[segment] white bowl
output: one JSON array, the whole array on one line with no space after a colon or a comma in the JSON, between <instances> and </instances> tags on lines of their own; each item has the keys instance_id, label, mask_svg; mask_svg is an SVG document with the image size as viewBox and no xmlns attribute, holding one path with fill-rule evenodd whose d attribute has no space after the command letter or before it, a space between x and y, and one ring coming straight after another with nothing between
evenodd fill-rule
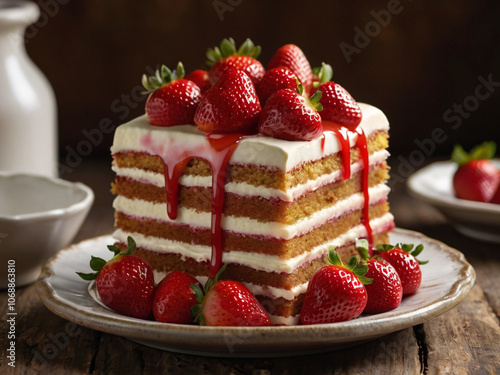
<instances>
[{"instance_id":1,"label":"white bowl","mask_svg":"<svg viewBox=\"0 0 500 375\"><path fill-rule=\"evenodd\" d=\"M442 161L433 163L423 168L412 175L407 181L407 186L410 193L414 196L432 205L442 213L460 233L472 238L495 243L500 243L500 205L498 204L470 201L454 197L452 179L457 168L456 164L450 161ZM494 159L493 161L496 166L500 168L500 159Z\"/></svg>"},{"instance_id":2,"label":"white bowl","mask_svg":"<svg viewBox=\"0 0 500 375\"><path fill-rule=\"evenodd\" d=\"M72 242L86 217L94 200L94 194L90 188L80 183L72 183L58 179L35 175L0 172L0 288L17 287L34 282L40 274L41 268L48 258Z\"/></svg>"}]
</instances>

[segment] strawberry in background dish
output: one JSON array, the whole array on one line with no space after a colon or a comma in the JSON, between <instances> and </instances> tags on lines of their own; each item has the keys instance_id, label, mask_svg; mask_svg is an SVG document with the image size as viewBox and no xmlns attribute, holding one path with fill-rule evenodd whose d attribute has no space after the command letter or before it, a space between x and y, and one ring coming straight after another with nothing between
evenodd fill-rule
<instances>
[{"instance_id":1,"label":"strawberry in background dish","mask_svg":"<svg viewBox=\"0 0 500 375\"><path fill-rule=\"evenodd\" d=\"M146 114L151 124L158 126L169 126L185 124L193 124L193 118L199 101L201 96L201 91L197 84L192 81L183 78L185 73L183 65L179 61L176 71L173 72L164 65L157 71L155 75L148 77L143 74L142 83L149 94L146 104Z\"/></svg>"},{"instance_id":2,"label":"strawberry in background dish","mask_svg":"<svg viewBox=\"0 0 500 375\"><path fill-rule=\"evenodd\" d=\"M207 59L206 63L210 68L208 75L210 82L213 86L226 71L236 69L245 72L250 78L253 84L257 84L261 80L265 73L264 67L257 59L261 51L261 46L255 46L252 41L248 38L237 50L235 42L231 37L221 42L219 47L215 47L207 51Z\"/></svg>"},{"instance_id":3,"label":"strawberry in background dish","mask_svg":"<svg viewBox=\"0 0 500 375\"><path fill-rule=\"evenodd\" d=\"M475 147L468 153L459 145L455 145L451 159L459 165L453 177L453 184L454 192L457 198L468 200L484 202L488 202L492 201L496 194L500 184L500 174L498 169L490 160L495 155L496 145L494 142L485 142L480 145Z\"/></svg>"}]
</instances>

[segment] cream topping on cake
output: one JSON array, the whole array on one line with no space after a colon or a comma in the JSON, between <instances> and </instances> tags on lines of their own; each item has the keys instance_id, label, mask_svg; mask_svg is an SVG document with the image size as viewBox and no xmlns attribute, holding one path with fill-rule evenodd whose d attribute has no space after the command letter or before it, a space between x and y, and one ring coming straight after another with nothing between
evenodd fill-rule
<instances>
[{"instance_id":1,"label":"cream topping on cake","mask_svg":"<svg viewBox=\"0 0 500 375\"><path fill-rule=\"evenodd\" d=\"M287 141L264 136L259 134L242 140L230 158L230 163L243 164L253 164L270 168L275 168L287 172L304 163L320 159L326 155L334 154L340 151L341 146L335 134L330 131L324 131L324 148L321 147L322 137L307 142L297 141ZM210 148L205 132L192 125L182 125L166 127L152 126L144 115L118 127L115 132L114 141L111 151L113 154L121 152L144 152L154 155L168 155L170 147L174 145L187 145L191 148L199 149L201 153L204 148ZM377 131L388 131L389 123L383 112L377 108L367 104L359 103L363 116L360 126L367 136ZM351 148L356 144L357 133L349 132ZM149 141L154 139L154 146L143 141L146 137Z\"/></svg>"}]
</instances>

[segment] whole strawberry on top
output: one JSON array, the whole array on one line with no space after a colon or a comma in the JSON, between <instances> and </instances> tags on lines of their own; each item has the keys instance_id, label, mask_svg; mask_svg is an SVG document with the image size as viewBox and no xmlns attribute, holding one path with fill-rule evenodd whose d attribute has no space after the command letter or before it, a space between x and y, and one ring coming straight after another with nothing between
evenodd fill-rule
<instances>
[{"instance_id":1,"label":"whole strawberry on top","mask_svg":"<svg viewBox=\"0 0 500 375\"><path fill-rule=\"evenodd\" d=\"M208 132L214 131L223 132L243 132L255 129L262 109L253 84L247 74L240 70L233 69L225 72L215 84L203 94L194 116L194 120L199 129Z\"/></svg>"},{"instance_id":2,"label":"whole strawberry on top","mask_svg":"<svg viewBox=\"0 0 500 375\"><path fill-rule=\"evenodd\" d=\"M210 83L214 85L223 74L229 70L237 69L246 73L255 85L261 80L265 73L265 69L257 59L261 51L261 46L255 46L251 39L246 39L244 43L237 50L235 41L231 38L221 40L220 47L215 47L207 51L207 59L206 63L210 68L208 75Z\"/></svg>"},{"instance_id":3,"label":"whole strawberry on top","mask_svg":"<svg viewBox=\"0 0 500 375\"><path fill-rule=\"evenodd\" d=\"M268 99L260 117L258 127L261 134L276 138L293 141L309 141L318 137L322 134L323 128L320 115L317 113L323 109L320 103L321 94L320 90L308 99L303 96L302 86L297 80L297 87L295 90L287 89L283 89L276 92Z\"/></svg>"},{"instance_id":4,"label":"whole strawberry on top","mask_svg":"<svg viewBox=\"0 0 500 375\"><path fill-rule=\"evenodd\" d=\"M128 237L128 248L123 253L117 246L108 246L108 249L116 255L107 262L100 258L91 256L90 265L94 273L85 273L77 272L78 275L85 280L92 280L96 279L96 288L100 298L105 305L110 308L121 314L142 319L150 319L152 315L152 308L154 292L154 280L153 271L151 265L142 258L132 255L136 247L135 241L130 237Z\"/></svg>"},{"instance_id":5,"label":"whole strawberry on top","mask_svg":"<svg viewBox=\"0 0 500 375\"><path fill-rule=\"evenodd\" d=\"M192 283L201 288L201 285L196 278L186 272L176 271L172 271L165 276L158 285L155 292L153 302L153 313L155 320L168 323L189 324L195 322L191 312L191 308L198 303L194 292L191 287Z\"/></svg>"},{"instance_id":6,"label":"whole strawberry on top","mask_svg":"<svg viewBox=\"0 0 500 375\"><path fill-rule=\"evenodd\" d=\"M495 155L496 145L494 142L485 142L480 145L475 147L468 153L459 145L455 145L451 159L459 165L453 177L453 184L454 192L457 198L468 200L484 202L490 202L494 197L500 185L500 175L497 167L490 160Z\"/></svg>"},{"instance_id":7,"label":"whole strawberry on top","mask_svg":"<svg viewBox=\"0 0 500 375\"><path fill-rule=\"evenodd\" d=\"M287 68L295 74L300 82L303 86L305 95L307 96L311 93L313 81L313 72L310 64L302 50L297 46L293 44L288 44L279 48L272 57L267 67L268 70L279 67L283 67Z\"/></svg>"},{"instance_id":8,"label":"whole strawberry on top","mask_svg":"<svg viewBox=\"0 0 500 375\"><path fill-rule=\"evenodd\" d=\"M345 127L352 131L360 124L362 117L362 113L359 106L346 89L337 83L330 81L333 71L330 65L324 63L318 73L318 86L313 89L313 93L317 90L322 92L320 103L322 104L323 108L320 114L323 121L330 121Z\"/></svg>"},{"instance_id":9,"label":"whole strawberry on top","mask_svg":"<svg viewBox=\"0 0 500 375\"><path fill-rule=\"evenodd\" d=\"M228 280L218 280L220 276L227 266L225 264L213 279L208 280L205 286L205 294L199 286L192 284L191 287L195 293L199 304L193 307L192 312L195 317L195 322L199 322L200 325L215 326L267 326L271 325L269 316L262 306L251 292L242 284L236 281Z\"/></svg>"},{"instance_id":10,"label":"whole strawberry on top","mask_svg":"<svg viewBox=\"0 0 500 375\"><path fill-rule=\"evenodd\" d=\"M262 79L256 86L256 90L260 101L264 106L270 96L281 89L295 89L297 86L297 77L292 71L287 68L283 67L278 67L267 71Z\"/></svg>"},{"instance_id":11,"label":"whole strawberry on top","mask_svg":"<svg viewBox=\"0 0 500 375\"><path fill-rule=\"evenodd\" d=\"M206 70L198 69L187 74L184 78L187 80L193 81L200 89L202 94L206 91L212 86L210 82L208 77L208 73Z\"/></svg>"},{"instance_id":12,"label":"whole strawberry on top","mask_svg":"<svg viewBox=\"0 0 500 375\"><path fill-rule=\"evenodd\" d=\"M157 71L155 75L148 77L143 74L142 83L149 94L146 104L146 114L151 124L158 126L169 126L185 124L193 124L193 120L194 114L201 96L200 88L192 81L183 79L184 73L184 67L180 61L175 72L173 72L164 65Z\"/></svg>"},{"instance_id":13,"label":"whole strawberry on top","mask_svg":"<svg viewBox=\"0 0 500 375\"><path fill-rule=\"evenodd\" d=\"M376 259L369 259L368 240L357 240L356 246L361 258L368 265L368 272L363 276L373 279L373 282L365 286L367 292L368 298L364 313L373 314L380 313L392 310L398 307L402 301L403 291L401 280L395 268L387 262Z\"/></svg>"},{"instance_id":14,"label":"whole strawberry on top","mask_svg":"<svg viewBox=\"0 0 500 375\"><path fill-rule=\"evenodd\" d=\"M369 284L373 280L365 277L368 267L362 264L358 264L356 257L351 257L345 267L337 253L332 246L329 251L329 260L331 265L324 266L317 271L309 282L300 315L300 320L303 325L339 322L353 319L359 316L363 311L367 303L367 292L364 284Z\"/></svg>"},{"instance_id":15,"label":"whole strawberry on top","mask_svg":"<svg viewBox=\"0 0 500 375\"><path fill-rule=\"evenodd\" d=\"M424 247L421 243L414 248L414 244L398 244L394 246L387 244L377 246L377 251L382 259L391 264L396 270L400 278L403 290L403 295L410 295L416 293L421 284L422 276L420 266L429 262L427 261L421 261L415 258L422 252Z\"/></svg>"}]
</instances>

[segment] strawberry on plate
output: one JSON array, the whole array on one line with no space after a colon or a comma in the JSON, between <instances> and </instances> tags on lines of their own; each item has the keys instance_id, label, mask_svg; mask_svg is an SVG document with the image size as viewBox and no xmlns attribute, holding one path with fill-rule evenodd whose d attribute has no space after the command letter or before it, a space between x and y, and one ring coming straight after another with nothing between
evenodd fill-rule
<instances>
[{"instance_id":1,"label":"strawberry on plate","mask_svg":"<svg viewBox=\"0 0 500 375\"><path fill-rule=\"evenodd\" d=\"M232 70L225 72L215 84L203 94L193 119L200 130L208 132L214 131L223 132L240 132L249 131L255 128L261 111L261 106L254 87L249 77L242 70Z\"/></svg>"},{"instance_id":2,"label":"strawberry on plate","mask_svg":"<svg viewBox=\"0 0 500 375\"><path fill-rule=\"evenodd\" d=\"M429 261L421 261L415 258L423 251L424 246L420 244L414 248L414 245L410 244L398 244L395 246L385 244L377 246L377 251L382 259L391 264L396 270L400 278L403 290L403 295L410 295L416 293L421 284L422 276L420 265L426 264Z\"/></svg>"},{"instance_id":3,"label":"strawberry on plate","mask_svg":"<svg viewBox=\"0 0 500 375\"><path fill-rule=\"evenodd\" d=\"M370 259L368 248L368 241L359 239L356 243L357 249L363 261L365 261L368 267L368 271L364 276L373 279L372 283L365 285L368 297L366 306L363 312L370 314L380 313L392 310L398 307L402 301L403 291L401 280L395 268L390 264L384 261L377 259Z\"/></svg>"},{"instance_id":4,"label":"strawberry on plate","mask_svg":"<svg viewBox=\"0 0 500 375\"><path fill-rule=\"evenodd\" d=\"M198 69L187 74L184 78L187 80L193 81L200 89L202 94L206 91L212 86L210 82L208 77L208 73L206 70Z\"/></svg>"},{"instance_id":5,"label":"strawberry on plate","mask_svg":"<svg viewBox=\"0 0 500 375\"><path fill-rule=\"evenodd\" d=\"M116 255L108 261L92 256L90 261L90 265L94 273L76 273L85 280L96 280L96 288L100 298L105 305L119 313L124 315L142 319L150 319L152 315L152 308L154 292L154 280L152 266L142 258L132 255L136 247L135 241L129 236L127 250L123 252L116 246L108 246L108 249Z\"/></svg>"},{"instance_id":6,"label":"strawberry on plate","mask_svg":"<svg viewBox=\"0 0 500 375\"><path fill-rule=\"evenodd\" d=\"M356 257L351 257L345 267L333 247L329 251L329 260L331 265L324 266L317 271L309 282L300 314L300 322L305 325L314 324L329 323L345 321L353 319L359 316L363 311L367 303L367 292L364 284L369 284L372 280L364 276L369 268L366 265L358 264Z\"/></svg>"},{"instance_id":7,"label":"strawberry on plate","mask_svg":"<svg viewBox=\"0 0 500 375\"><path fill-rule=\"evenodd\" d=\"M313 81L313 72L310 64L303 52L299 47L293 44L288 44L279 48L272 57L267 67L268 70L279 67L285 67L292 71L297 77L299 81L303 86L305 95L307 96L311 93Z\"/></svg>"},{"instance_id":8,"label":"strawberry on plate","mask_svg":"<svg viewBox=\"0 0 500 375\"><path fill-rule=\"evenodd\" d=\"M320 114L323 121L330 121L345 127L352 131L360 124L362 117L362 113L360 107L347 90L337 83L330 80L333 73L331 66L323 63L323 64L318 74L319 83L318 87L313 89L313 93L317 90L323 92L320 101L323 107L323 109Z\"/></svg>"},{"instance_id":9,"label":"strawberry on plate","mask_svg":"<svg viewBox=\"0 0 500 375\"><path fill-rule=\"evenodd\" d=\"M202 287L198 280L188 273L179 271L172 271L166 275L158 285L155 292L153 302L153 313L155 320L168 323L189 324L195 322L191 312L191 308L198 303L194 292L191 287L192 284Z\"/></svg>"},{"instance_id":10,"label":"strawberry on plate","mask_svg":"<svg viewBox=\"0 0 500 375\"><path fill-rule=\"evenodd\" d=\"M260 117L258 127L261 134L276 138L293 141L309 141L318 137L322 134L323 128L319 112L322 108L319 102L321 95L319 91L307 100L302 94L302 85L299 83L296 90L286 89L282 89L276 92L268 99Z\"/></svg>"},{"instance_id":11,"label":"strawberry on plate","mask_svg":"<svg viewBox=\"0 0 500 375\"><path fill-rule=\"evenodd\" d=\"M241 45L239 49L236 49L236 45L232 37L224 40L220 43L220 47L215 47L207 51L207 59L206 63L210 68L208 73L210 82L213 86L226 71L236 69L245 72L250 78L254 85L261 80L265 73L265 69L257 59L261 51L261 46L256 46L249 38Z\"/></svg>"},{"instance_id":12,"label":"strawberry on plate","mask_svg":"<svg viewBox=\"0 0 500 375\"><path fill-rule=\"evenodd\" d=\"M155 75L148 77L143 74L142 83L149 94L146 104L146 114L151 124L158 126L169 126L185 124L193 124L193 117L201 96L200 88L192 81L183 78L184 74L184 67L180 61L175 72L173 72L164 65L157 71Z\"/></svg>"},{"instance_id":13,"label":"strawberry on plate","mask_svg":"<svg viewBox=\"0 0 500 375\"><path fill-rule=\"evenodd\" d=\"M468 200L484 202L490 202L499 188L500 184L500 175L498 170L494 164L489 160L495 155L496 145L494 142L486 142L475 147L468 153L459 145L455 145L452 155L452 160L458 164L458 168L453 177L453 184L454 192L457 198Z\"/></svg>"},{"instance_id":14,"label":"strawberry on plate","mask_svg":"<svg viewBox=\"0 0 500 375\"><path fill-rule=\"evenodd\" d=\"M223 266L214 278L209 280L205 286L205 294L197 284L191 286L197 297L199 304L194 306L192 310L195 319L200 325L215 326L267 326L271 325L269 316L262 306L251 292L242 284L236 281L228 280L218 280L222 272L225 270L226 266Z\"/></svg>"}]
</instances>

